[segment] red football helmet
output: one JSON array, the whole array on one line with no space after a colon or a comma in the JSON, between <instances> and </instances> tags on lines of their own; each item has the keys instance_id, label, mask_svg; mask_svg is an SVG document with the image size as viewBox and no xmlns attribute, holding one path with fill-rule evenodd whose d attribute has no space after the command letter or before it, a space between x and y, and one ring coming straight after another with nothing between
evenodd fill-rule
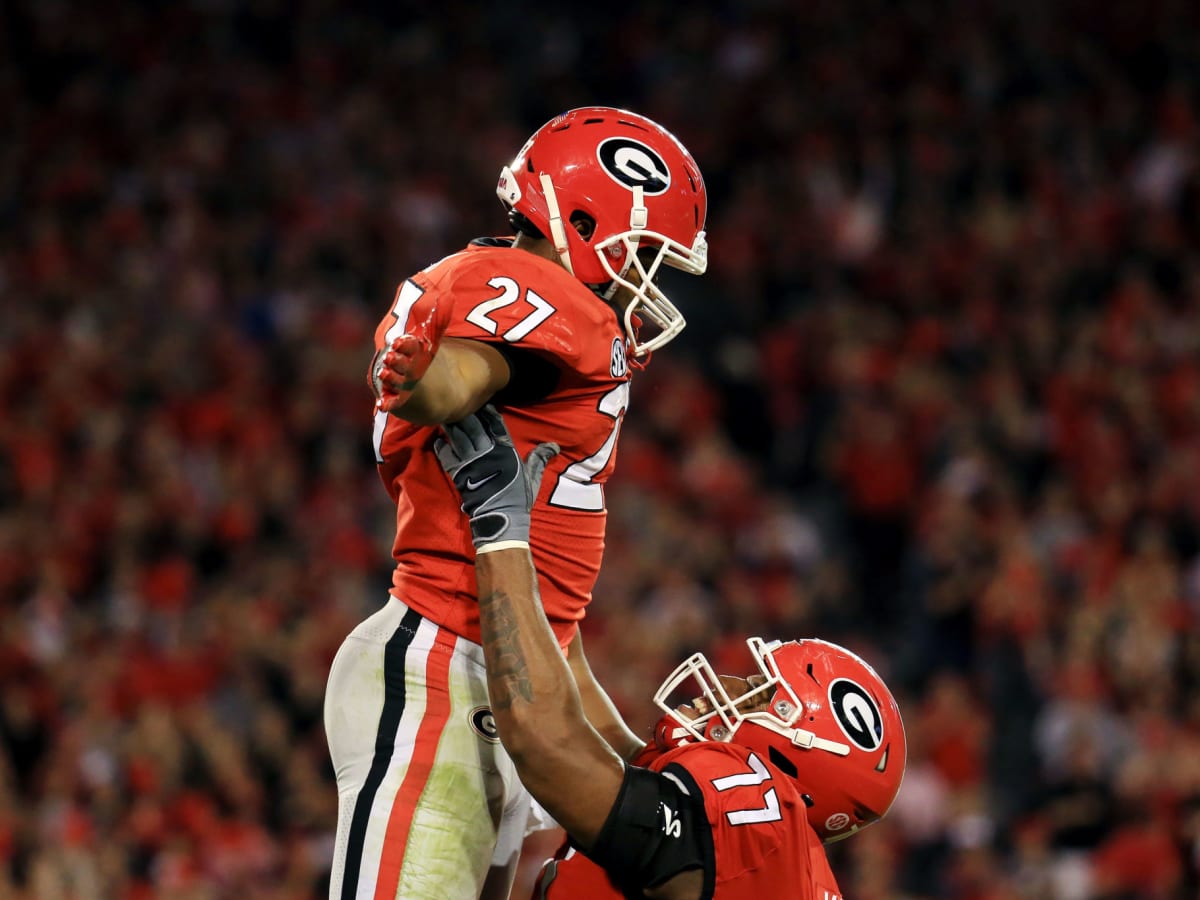
<instances>
[{"instance_id":1,"label":"red football helmet","mask_svg":"<svg viewBox=\"0 0 1200 900\"><path fill-rule=\"evenodd\" d=\"M703 654L697 653L678 667L655 694L655 703L679 724L670 737L680 744L691 740L732 742L753 749L796 781L809 803L808 820L825 843L841 840L884 816L897 795L906 765L906 742L902 720L893 696L875 671L857 655L835 644L815 639L767 643L757 637L746 641L765 683L749 686L745 693L732 697ZM670 704L670 699L690 678L699 683L703 708L699 716L691 719Z\"/></svg>"},{"instance_id":2,"label":"red football helmet","mask_svg":"<svg viewBox=\"0 0 1200 900\"><path fill-rule=\"evenodd\" d=\"M553 242L563 266L607 301L623 286L635 297L623 313L632 354L639 357L671 340L685 325L684 317L653 282L662 264L701 275L707 268L707 246L704 229L707 203L704 182L694 159L675 137L651 120L628 111L601 106L571 110L545 124L533 134L511 164L502 169L497 188L498 197ZM642 343L636 334L635 315L650 320L660 331ZM577 230L574 224L582 219L594 222L594 230ZM634 268L639 278L628 278Z\"/></svg>"}]
</instances>

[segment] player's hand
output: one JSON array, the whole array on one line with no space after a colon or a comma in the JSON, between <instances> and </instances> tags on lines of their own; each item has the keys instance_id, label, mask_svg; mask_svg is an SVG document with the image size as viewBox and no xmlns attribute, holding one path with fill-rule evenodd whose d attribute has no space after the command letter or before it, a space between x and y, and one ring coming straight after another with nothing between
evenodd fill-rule
<instances>
[{"instance_id":1,"label":"player's hand","mask_svg":"<svg viewBox=\"0 0 1200 900\"><path fill-rule=\"evenodd\" d=\"M393 340L390 346L377 357L372 372L372 385L375 391L377 408L389 412L397 412L408 400L431 363L434 353L433 343L426 338L410 334L403 334Z\"/></svg>"},{"instance_id":2,"label":"player's hand","mask_svg":"<svg viewBox=\"0 0 1200 900\"><path fill-rule=\"evenodd\" d=\"M442 426L446 436L435 441L435 452L442 467L451 477L462 499L462 508L469 518L476 552L486 552L501 543L516 542L528 545L531 509L547 462L560 451L556 443L537 444L523 463L515 448L501 415L489 405L460 421Z\"/></svg>"}]
</instances>

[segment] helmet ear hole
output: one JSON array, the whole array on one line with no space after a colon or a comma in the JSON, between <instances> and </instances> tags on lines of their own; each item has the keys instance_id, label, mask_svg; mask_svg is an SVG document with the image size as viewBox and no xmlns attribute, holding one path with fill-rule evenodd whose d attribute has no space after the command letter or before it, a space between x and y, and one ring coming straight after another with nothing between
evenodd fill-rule
<instances>
[{"instance_id":1,"label":"helmet ear hole","mask_svg":"<svg viewBox=\"0 0 1200 900\"><path fill-rule=\"evenodd\" d=\"M589 242L595 234L596 228L596 220L589 214L581 210L576 210L570 214L569 220L579 235L585 242Z\"/></svg>"},{"instance_id":2,"label":"helmet ear hole","mask_svg":"<svg viewBox=\"0 0 1200 900\"><path fill-rule=\"evenodd\" d=\"M769 748L769 756L770 762L787 775L794 779L798 777L798 768L790 759L773 746Z\"/></svg>"}]
</instances>

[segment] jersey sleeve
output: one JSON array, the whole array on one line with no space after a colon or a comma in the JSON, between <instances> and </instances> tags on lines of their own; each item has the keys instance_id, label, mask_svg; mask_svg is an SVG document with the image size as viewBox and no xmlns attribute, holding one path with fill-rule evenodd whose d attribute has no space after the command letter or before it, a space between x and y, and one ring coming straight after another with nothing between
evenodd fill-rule
<instances>
[{"instance_id":1,"label":"jersey sleeve","mask_svg":"<svg viewBox=\"0 0 1200 900\"><path fill-rule=\"evenodd\" d=\"M397 289L392 306L377 325L374 337L375 351L371 359L367 375L368 384L377 397L380 392L376 377L376 370L383 355L396 337L406 334L412 335L427 341L431 355L435 354L447 329L449 312L438 301L438 293L414 278L403 281Z\"/></svg>"}]
</instances>

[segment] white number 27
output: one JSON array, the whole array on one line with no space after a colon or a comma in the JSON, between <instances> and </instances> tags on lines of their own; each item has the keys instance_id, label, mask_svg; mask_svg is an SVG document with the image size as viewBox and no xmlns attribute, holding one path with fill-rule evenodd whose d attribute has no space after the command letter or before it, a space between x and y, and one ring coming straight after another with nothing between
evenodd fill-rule
<instances>
[{"instance_id":1,"label":"white number 27","mask_svg":"<svg viewBox=\"0 0 1200 900\"><path fill-rule=\"evenodd\" d=\"M629 382L621 382L602 397L598 405L598 411L613 418L614 422L609 436L599 450L587 458L574 462L563 470L549 499L550 505L590 511L604 510L603 486L592 481L596 475L605 469L609 462L616 446L622 420L629 403Z\"/></svg>"},{"instance_id":2,"label":"white number 27","mask_svg":"<svg viewBox=\"0 0 1200 900\"><path fill-rule=\"evenodd\" d=\"M488 281L488 285L501 291L498 296L478 304L465 316L465 320L495 336L499 330L499 324L488 314L514 303L522 296L521 286L514 280L504 276L496 276ZM516 342L525 337L557 311L552 305L534 291L527 289L523 291L523 299L534 309L499 336L506 341Z\"/></svg>"}]
</instances>

